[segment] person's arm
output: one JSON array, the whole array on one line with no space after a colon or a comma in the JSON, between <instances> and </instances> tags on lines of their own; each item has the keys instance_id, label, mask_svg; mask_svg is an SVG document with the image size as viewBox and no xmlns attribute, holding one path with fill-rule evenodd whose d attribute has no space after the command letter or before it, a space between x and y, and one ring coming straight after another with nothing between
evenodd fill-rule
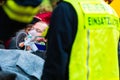
<instances>
[{"instance_id":1,"label":"person's arm","mask_svg":"<svg viewBox=\"0 0 120 80\"><path fill-rule=\"evenodd\" d=\"M19 49L24 49L24 42L27 35L25 32L21 31L17 33L19 34L16 35L16 47Z\"/></svg>"},{"instance_id":2,"label":"person's arm","mask_svg":"<svg viewBox=\"0 0 120 80\"><path fill-rule=\"evenodd\" d=\"M67 80L64 78L68 76L66 74L68 66L67 63L68 65L68 63L71 50L72 44L73 43L76 32L77 26L77 20L76 16L77 17L73 8L70 4L65 3L61 2L62 3L59 3L55 10L54 10L51 18L50 27L48 31L48 43L47 56L44 67L42 78L42 80Z\"/></svg>"}]
</instances>

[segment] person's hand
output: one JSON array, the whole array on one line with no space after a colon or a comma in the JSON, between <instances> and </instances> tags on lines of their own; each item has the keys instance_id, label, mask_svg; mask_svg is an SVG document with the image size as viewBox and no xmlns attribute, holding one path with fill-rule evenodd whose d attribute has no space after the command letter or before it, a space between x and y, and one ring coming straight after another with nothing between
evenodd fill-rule
<instances>
[{"instance_id":1,"label":"person's hand","mask_svg":"<svg viewBox=\"0 0 120 80\"><path fill-rule=\"evenodd\" d=\"M26 46L26 50L28 51L32 49L31 48L30 46Z\"/></svg>"},{"instance_id":2,"label":"person's hand","mask_svg":"<svg viewBox=\"0 0 120 80\"><path fill-rule=\"evenodd\" d=\"M20 48L24 47L24 42L20 42L22 43L19 43L19 47L22 47Z\"/></svg>"},{"instance_id":3,"label":"person's hand","mask_svg":"<svg viewBox=\"0 0 120 80\"><path fill-rule=\"evenodd\" d=\"M38 42L48 42L46 41L48 40L43 37L37 37L36 40Z\"/></svg>"},{"instance_id":4,"label":"person's hand","mask_svg":"<svg viewBox=\"0 0 120 80\"><path fill-rule=\"evenodd\" d=\"M19 42L19 47L21 48L25 46L24 43L25 42L21 42L20 44ZM26 50L31 50L31 47L30 46L26 46Z\"/></svg>"}]
</instances>

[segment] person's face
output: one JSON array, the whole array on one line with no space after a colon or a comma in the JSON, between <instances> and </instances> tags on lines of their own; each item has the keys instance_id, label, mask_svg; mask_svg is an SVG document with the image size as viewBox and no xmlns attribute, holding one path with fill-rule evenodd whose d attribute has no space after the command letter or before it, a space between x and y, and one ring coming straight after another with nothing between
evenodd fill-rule
<instances>
[{"instance_id":1,"label":"person's face","mask_svg":"<svg viewBox=\"0 0 120 80\"><path fill-rule=\"evenodd\" d=\"M45 22L40 21L40 22L35 23L32 28L33 29L30 29L34 31L34 35L37 36L42 36L42 34L48 26Z\"/></svg>"}]
</instances>

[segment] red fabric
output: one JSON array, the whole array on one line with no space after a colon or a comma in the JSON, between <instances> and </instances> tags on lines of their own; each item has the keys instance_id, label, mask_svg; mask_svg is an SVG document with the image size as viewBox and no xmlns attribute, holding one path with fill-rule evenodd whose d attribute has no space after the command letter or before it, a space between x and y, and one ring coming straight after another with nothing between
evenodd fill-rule
<instances>
[{"instance_id":1,"label":"red fabric","mask_svg":"<svg viewBox=\"0 0 120 80\"><path fill-rule=\"evenodd\" d=\"M45 23L49 24L52 12L43 12L45 13L40 13L35 16L35 18L37 18L41 20L42 21L47 22Z\"/></svg>"},{"instance_id":2,"label":"red fabric","mask_svg":"<svg viewBox=\"0 0 120 80\"><path fill-rule=\"evenodd\" d=\"M7 50L9 46L11 41L11 38L10 38L4 42L5 47Z\"/></svg>"}]
</instances>

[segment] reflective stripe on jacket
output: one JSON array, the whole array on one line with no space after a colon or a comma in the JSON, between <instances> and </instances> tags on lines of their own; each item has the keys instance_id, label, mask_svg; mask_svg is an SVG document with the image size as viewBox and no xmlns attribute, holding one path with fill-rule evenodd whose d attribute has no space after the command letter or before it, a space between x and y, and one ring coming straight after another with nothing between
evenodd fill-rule
<instances>
[{"instance_id":1,"label":"reflective stripe on jacket","mask_svg":"<svg viewBox=\"0 0 120 80\"><path fill-rule=\"evenodd\" d=\"M38 14L39 8L39 6L35 7L31 6L25 6L17 4L14 0L7 0L5 4L4 3L3 8L6 13L10 19L21 22L28 23L32 21L33 17L37 12Z\"/></svg>"}]
</instances>

